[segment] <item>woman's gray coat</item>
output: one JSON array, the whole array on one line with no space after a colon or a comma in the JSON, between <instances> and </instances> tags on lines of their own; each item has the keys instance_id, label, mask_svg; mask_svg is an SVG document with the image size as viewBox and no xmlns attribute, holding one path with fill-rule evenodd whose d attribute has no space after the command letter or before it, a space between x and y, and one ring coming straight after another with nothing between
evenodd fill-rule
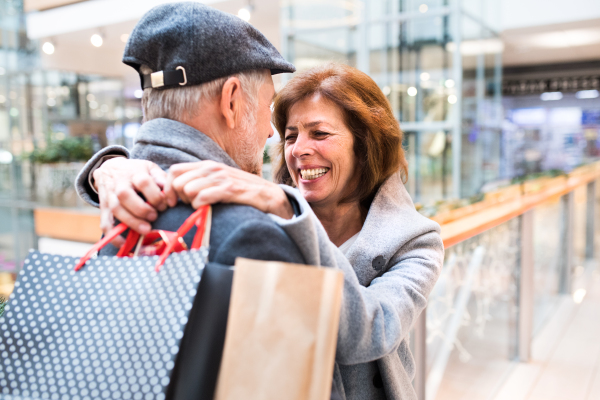
<instances>
[{"instance_id":1,"label":"woman's gray coat","mask_svg":"<svg viewBox=\"0 0 600 400\"><path fill-rule=\"evenodd\" d=\"M339 328L334 381L343 398L350 400L369 400L373 399L404 400L417 399L412 383L415 373L414 359L409 349L409 331L426 305L427 299L441 271L444 253L439 225L418 213L398 174L388 179L380 188L373 201L362 229L345 256L329 239L324 229L298 190L282 185L283 189L297 200L302 212L300 216L287 220L272 216L297 244L308 264L337 267L343 270L345 276L344 295Z\"/></svg>"}]
</instances>

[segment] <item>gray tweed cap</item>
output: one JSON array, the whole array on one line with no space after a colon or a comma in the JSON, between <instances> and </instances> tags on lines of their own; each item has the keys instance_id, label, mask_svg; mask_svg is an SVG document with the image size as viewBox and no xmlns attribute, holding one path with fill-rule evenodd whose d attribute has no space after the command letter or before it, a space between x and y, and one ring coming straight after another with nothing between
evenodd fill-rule
<instances>
[{"instance_id":1,"label":"gray tweed cap","mask_svg":"<svg viewBox=\"0 0 600 400\"><path fill-rule=\"evenodd\" d=\"M181 2L161 5L153 8L142 17L131 34L124 51L123 62L140 72L140 65L147 65L154 72L150 75L140 75L143 88L150 87L158 89L195 85L248 70L257 69L269 69L272 74L295 72L295 67L284 59L271 43L256 28L237 17L196 2Z\"/></svg>"}]
</instances>

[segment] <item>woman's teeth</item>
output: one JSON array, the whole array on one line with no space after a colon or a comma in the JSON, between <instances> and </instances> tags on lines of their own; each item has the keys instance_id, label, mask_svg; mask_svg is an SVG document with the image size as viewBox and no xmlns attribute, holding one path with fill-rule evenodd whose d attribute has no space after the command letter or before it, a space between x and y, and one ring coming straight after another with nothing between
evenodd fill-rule
<instances>
[{"instance_id":1,"label":"woman's teeth","mask_svg":"<svg viewBox=\"0 0 600 400\"><path fill-rule=\"evenodd\" d=\"M329 168L318 168L316 169L305 169L300 171L301 173L302 179L307 180L313 180L318 178L324 175L328 172Z\"/></svg>"}]
</instances>

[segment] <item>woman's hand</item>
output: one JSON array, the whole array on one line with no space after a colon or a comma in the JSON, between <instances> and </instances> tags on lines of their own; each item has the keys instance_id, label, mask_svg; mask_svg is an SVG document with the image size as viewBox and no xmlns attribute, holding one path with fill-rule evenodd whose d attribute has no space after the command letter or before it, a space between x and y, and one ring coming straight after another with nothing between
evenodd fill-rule
<instances>
[{"instance_id":1,"label":"woman's hand","mask_svg":"<svg viewBox=\"0 0 600 400\"><path fill-rule=\"evenodd\" d=\"M164 211L167 206L167 198L161 191L164 186L167 176L166 172L152 162L143 160L132 160L121 157L116 157L105 162L93 173L94 187L98 191L101 214L101 228L105 235L114 227L114 217L124 223L132 229L142 234L147 234L151 229L150 222L157 218L157 211ZM123 242L123 238L118 237L111 243L119 248ZM138 193L144 196L146 200L142 199ZM169 205L176 205L176 200Z\"/></svg>"},{"instance_id":2,"label":"woman's hand","mask_svg":"<svg viewBox=\"0 0 600 400\"><path fill-rule=\"evenodd\" d=\"M164 188L164 192L170 205L180 197L184 202L191 204L196 209L206 204L229 203L248 205L266 213L271 213L288 220L293 217L294 213L286 194L280 187L257 176L229 166L213 161L201 161L202 162L176 164L170 167L168 176Z\"/></svg>"}]
</instances>

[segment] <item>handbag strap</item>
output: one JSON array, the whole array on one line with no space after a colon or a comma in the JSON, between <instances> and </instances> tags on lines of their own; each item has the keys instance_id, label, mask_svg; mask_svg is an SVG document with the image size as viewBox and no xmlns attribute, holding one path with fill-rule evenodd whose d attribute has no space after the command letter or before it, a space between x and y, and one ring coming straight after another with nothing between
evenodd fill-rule
<instances>
[{"instance_id":1,"label":"handbag strap","mask_svg":"<svg viewBox=\"0 0 600 400\"><path fill-rule=\"evenodd\" d=\"M126 230L129 227L122 222L115 227L103 238L92 247L79 261L75 267L75 271L79 271L91 257L104 247L111 241Z\"/></svg>"},{"instance_id":2,"label":"handbag strap","mask_svg":"<svg viewBox=\"0 0 600 400\"><path fill-rule=\"evenodd\" d=\"M177 242L195 225L197 230L193 240L191 248L196 250L203 246L207 247L209 243L212 214L212 209L210 205L203 206L188 217L181 226L167 242L167 246L159 258L155 266L155 271L159 272L166 259L172 252ZM108 243L129 228L126 224L120 223L90 249L79 261L75 267L75 271L79 271L94 255L108 244ZM138 242L140 238L140 234L130 229L125 242L117 254L117 257L125 257Z\"/></svg>"},{"instance_id":3,"label":"handbag strap","mask_svg":"<svg viewBox=\"0 0 600 400\"><path fill-rule=\"evenodd\" d=\"M169 241L166 248L160 256L155 266L155 271L159 272L166 259L171 253L178 239L183 237L195 225L198 227L192 243L191 249L195 250L199 249L210 236L210 222L207 222L212 218L211 205L204 205L187 218L177 232L176 231L177 237L173 240ZM209 232L207 233L207 227ZM208 241L206 243L208 246Z\"/></svg>"}]
</instances>

